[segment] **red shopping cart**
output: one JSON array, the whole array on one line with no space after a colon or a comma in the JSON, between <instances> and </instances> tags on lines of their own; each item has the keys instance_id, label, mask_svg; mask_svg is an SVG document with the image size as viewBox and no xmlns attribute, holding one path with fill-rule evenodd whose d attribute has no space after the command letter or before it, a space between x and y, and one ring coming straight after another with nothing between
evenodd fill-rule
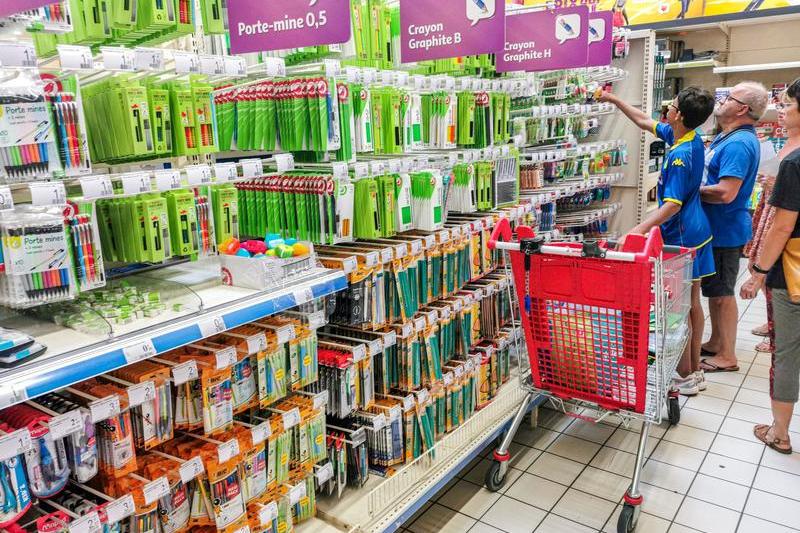
<instances>
[{"instance_id":1,"label":"red shopping cart","mask_svg":"<svg viewBox=\"0 0 800 533\"><path fill-rule=\"evenodd\" d=\"M607 242L559 243L547 244L528 227L517 227L515 243L508 220L501 220L494 230L488 247L504 251L506 269L510 263L515 283L520 323L525 339L530 370L519 373L527 395L496 451L485 479L488 490L496 491L503 485L510 460L509 446L531 403L538 395L545 395L551 405L572 416L597 423L610 416L617 417L627 426L635 419L643 421L633 476L618 523L618 531L628 533L635 528L642 501L639 484L650 424L661 422L665 414L671 424L679 422L678 394L669 385L688 340L693 250L665 246L657 227L647 237L632 235L627 238L622 251L609 250Z\"/></svg>"}]
</instances>

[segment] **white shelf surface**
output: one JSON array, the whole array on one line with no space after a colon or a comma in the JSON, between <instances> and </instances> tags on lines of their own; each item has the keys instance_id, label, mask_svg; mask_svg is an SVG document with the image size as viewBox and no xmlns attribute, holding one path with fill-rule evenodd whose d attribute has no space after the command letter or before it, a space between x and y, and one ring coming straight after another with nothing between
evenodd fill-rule
<instances>
[{"instance_id":1,"label":"white shelf surface","mask_svg":"<svg viewBox=\"0 0 800 533\"><path fill-rule=\"evenodd\" d=\"M348 284L342 271L316 268L290 279L281 287L266 292L222 285L218 260L212 259L199 263L183 264L148 273L155 280L185 286L184 292L174 300L166 302L168 310L157 317L136 320L133 324L119 328L113 336L100 334L92 335L63 327L52 322L25 315L17 315L2 321L4 327L21 329L49 348L42 356L8 369L0 370L0 409L125 366L138 359L131 352L143 347L150 357L207 337L213 321L221 319L225 331L305 303L309 295L318 298L344 289ZM172 310L173 301L179 301L188 309L193 301L194 307L182 312Z\"/></svg>"},{"instance_id":2,"label":"white shelf surface","mask_svg":"<svg viewBox=\"0 0 800 533\"><path fill-rule=\"evenodd\" d=\"M713 67L717 65L716 61L713 59L701 59L689 61L681 62L665 63L665 70L671 70L691 68L702 68Z\"/></svg>"},{"instance_id":3,"label":"white shelf surface","mask_svg":"<svg viewBox=\"0 0 800 533\"><path fill-rule=\"evenodd\" d=\"M712 70L716 74L721 74L743 72L752 72L772 70L791 69L796 69L800 68L800 61L789 61L787 62L765 63L757 64L737 65L716 67Z\"/></svg>"}]
</instances>

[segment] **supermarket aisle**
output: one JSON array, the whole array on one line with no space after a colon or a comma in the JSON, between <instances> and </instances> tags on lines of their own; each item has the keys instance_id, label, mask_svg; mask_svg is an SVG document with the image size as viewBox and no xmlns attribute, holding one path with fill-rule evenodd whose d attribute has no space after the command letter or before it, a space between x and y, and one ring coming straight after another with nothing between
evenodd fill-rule
<instances>
[{"instance_id":1,"label":"supermarket aisle","mask_svg":"<svg viewBox=\"0 0 800 533\"><path fill-rule=\"evenodd\" d=\"M753 302L741 302L738 341L740 372L707 375L709 388L695 398L683 399L681 424L673 428L653 427L649 444L649 458L643 472L644 504L637 531L641 533L685 533L697 531L711 533L764 533L800 531L800 452L787 457L766 448L752 436L753 424L770 422L768 389L769 355L755 353L754 348L761 338L753 336L749 330L765 321L766 309L762 296ZM629 483L638 434L614 424L592 424L548 410L541 410L538 429L522 428L512 449L512 470L502 493L492 494L482 487L484 473L489 462L485 457L475 461L404 527L415 533L460 533L524 532L549 533L615 532L621 498ZM792 438L796 448L800 447L800 417L795 415Z\"/></svg>"}]
</instances>

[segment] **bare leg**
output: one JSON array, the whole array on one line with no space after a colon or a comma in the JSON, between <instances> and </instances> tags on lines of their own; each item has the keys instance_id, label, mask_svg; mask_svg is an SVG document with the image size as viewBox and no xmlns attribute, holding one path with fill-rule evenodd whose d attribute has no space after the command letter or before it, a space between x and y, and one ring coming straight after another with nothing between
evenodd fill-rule
<instances>
[{"instance_id":1,"label":"bare leg","mask_svg":"<svg viewBox=\"0 0 800 533\"><path fill-rule=\"evenodd\" d=\"M705 319L700 297L701 291L701 285L699 281L694 281L692 288L692 304L690 314L690 320L692 327L690 342L691 346L691 371L694 372L700 370L700 359L702 339L704 331Z\"/></svg>"},{"instance_id":2,"label":"bare leg","mask_svg":"<svg viewBox=\"0 0 800 533\"><path fill-rule=\"evenodd\" d=\"M721 348L721 342L719 337L720 331L720 307L713 304L719 298L708 298L709 306L709 312L711 323L711 334L709 340L702 345L702 349L712 353L717 353Z\"/></svg>"},{"instance_id":3,"label":"bare leg","mask_svg":"<svg viewBox=\"0 0 800 533\"><path fill-rule=\"evenodd\" d=\"M781 439L789 439L789 427L793 413L794 405L793 403L784 402L773 400L771 402L773 417L773 426L769 433L770 436Z\"/></svg>"},{"instance_id":4,"label":"bare leg","mask_svg":"<svg viewBox=\"0 0 800 533\"><path fill-rule=\"evenodd\" d=\"M738 307L735 297L731 296L710 298L709 303L712 319L712 335L717 334L718 349L715 356L704 360L709 364L721 368L736 366L738 362L735 349L736 343L736 334L738 319ZM715 351L710 349L711 340L705 346L708 351ZM717 323L714 324L715 312L717 317ZM704 369L710 369L705 364Z\"/></svg>"}]
</instances>

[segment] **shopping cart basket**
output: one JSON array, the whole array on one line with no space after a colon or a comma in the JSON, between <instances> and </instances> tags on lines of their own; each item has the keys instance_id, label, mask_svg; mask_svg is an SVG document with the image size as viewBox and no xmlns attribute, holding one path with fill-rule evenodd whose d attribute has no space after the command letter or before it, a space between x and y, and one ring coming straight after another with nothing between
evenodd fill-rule
<instances>
[{"instance_id":1,"label":"shopping cart basket","mask_svg":"<svg viewBox=\"0 0 800 533\"><path fill-rule=\"evenodd\" d=\"M545 244L529 227L516 227L517 242L512 242L512 233L508 220L501 220L494 230L488 247L503 250L506 266L510 263L514 279L522 329L526 343L530 372L521 373L521 383L528 393L493 456L493 462L486 476L486 487L495 492L503 485L510 458L509 446L531 403L538 395L544 395L553 406L572 416L597 423L610 416L617 417L626 427L635 419L643 421L633 476L618 523L618 531L628 533L634 529L643 499L638 487L651 423L660 423L665 414L673 425L679 421L678 393L670 387L671 379L688 341L691 297L693 250L664 246L659 229L654 229L647 237L632 235L627 238L622 251L611 251L606 242L562 243Z\"/></svg>"}]
</instances>

